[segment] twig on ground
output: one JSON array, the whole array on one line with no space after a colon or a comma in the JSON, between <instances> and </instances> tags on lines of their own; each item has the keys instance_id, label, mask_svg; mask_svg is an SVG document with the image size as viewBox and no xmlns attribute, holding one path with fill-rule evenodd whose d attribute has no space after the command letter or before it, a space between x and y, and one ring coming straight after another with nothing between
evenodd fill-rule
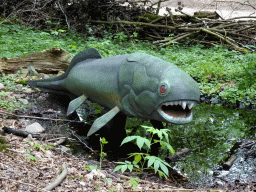
<instances>
[{"instance_id":1,"label":"twig on ground","mask_svg":"<svg viewBox=\"0 0 256 192\"><path fill-rule=\"evenodd\" d=\"M169 45L173 43L174 42L178 41L182 39L190 36L199 32L201 30L198 30L198 31L190 33L188 33L184 35L178 37L170 40L170 41L165 44L158 47L158 49L160 49Z\"/></svg>"},{"instance_id":2,"label":"twig on ground","mask_svg":"<svg viewBox=\"0 0 256 192\"><path fill-rule=\"evenodd\" d=\"M220 34L218 34L210 30L203 28L200 29L205 32L215 36L220 39L229 44L236 50L238 51L245 52L245 50L248 50L245 48L241 48L237 45L233 43L226 37L224 37Z\"/></svg>"},{"instance_id":3,"label":"twig on ground","mask_svg":"<svg viewBox=\"0 0 256 192\"><path fill-rule=\"evenodd\" d=\"M65 163L62 165L62 173L56 178L54 182L50 183L49 185L42 189L44 190L49 191L53 189L57 186L64 180L68 173L67 171L67 167Z\"/></svg>"},{"instance_id":4,"label":"twig on ground","mask_svg":"<svg viewBox=\"0 0 256 192\"><path fill-rule=\"evenodd\" d=\"M79 136L72 130L70 130L72 135L78 139L81 144L82 144L91 151L95 154L99 156L99 154L97 153L85 143L81 140Z\"/></svg>"},{"instance_id":5,"label":"twig on ground","mask_svg":"<svg viewBox=\"0 0 256 192\"><path fill-rule=\"evenodd\" d=\"M58 140L54 143L50 143L54 146L60 145L67 141L67 137L59 137L61 138L50 139L46 141L48 142L54 140Z\"/></svg>"}]
</instances>

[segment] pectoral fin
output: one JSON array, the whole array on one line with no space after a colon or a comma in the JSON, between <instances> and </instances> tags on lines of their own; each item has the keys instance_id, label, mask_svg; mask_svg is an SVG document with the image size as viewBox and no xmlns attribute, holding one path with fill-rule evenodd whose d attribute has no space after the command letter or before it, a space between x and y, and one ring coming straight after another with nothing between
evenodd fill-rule
<instances>
[{"instance_id":1,"label":"pectoral fin","mask_svg":"<svg viewBox=\"0 0 256 192\"><path fill-rule=\"evenodd\" d=\"M97 131L109 122L120 110L118 106L115 106L114 108L105 114L95 120L88 133L87 136L89 136L96 132Z\"/></svg>"},{"instance_id":2,"label":"pectoral fin","mask_svg":"<svg viewBox=\"0 0 256 192\"><path fill-rule=\"evenodd\" d=\"M67 112L67 116L74 112L87 98L85 95L83 95L71 101L69 104Z\"/></svg>"}]
</instances>

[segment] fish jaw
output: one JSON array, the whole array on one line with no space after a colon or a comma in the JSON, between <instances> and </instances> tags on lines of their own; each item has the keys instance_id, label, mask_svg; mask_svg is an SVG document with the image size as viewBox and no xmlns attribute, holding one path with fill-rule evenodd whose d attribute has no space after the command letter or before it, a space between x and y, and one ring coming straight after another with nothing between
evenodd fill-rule
<instances>
[{"instance_id":1,"label":"fish jaw","mask_svg":"<svg viewBox=\"0 0 256 192\"><path fill-rule=\"evenodd\" d=\"M164 122L167 122L175 124L186 124L191 122L193 114L192 113L192 108L196 106L197 105L197 101L187 100L182 100L178 101L175 101L165 102L160 105L159 106L157 109L158 114L160 115Z\"/></svg>"}]
</instances>

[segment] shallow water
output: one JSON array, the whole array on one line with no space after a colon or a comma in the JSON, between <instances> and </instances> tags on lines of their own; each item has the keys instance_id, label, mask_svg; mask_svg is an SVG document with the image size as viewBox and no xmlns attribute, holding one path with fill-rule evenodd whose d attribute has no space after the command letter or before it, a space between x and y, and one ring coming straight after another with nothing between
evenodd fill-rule
<instances>
[{"instance_id":1,"label":"shallow water","mask_svg":"<svg viewBox=\"0 0 256 192\"><path fill-rule=\"evenodd\" d=\"M227 154L238 140L245 138L248 139L255 139L255 135L256 115L255 111L249 111L229 109L218 105L211 105L201 104L194 109L194 119L192 123L185 125L168 125L172 131L172 136L171 144L177 152L184 148L190 148L192 151L191 155L184 158L177 162L173 165L177 170L196 184L200 185L202 187L213 180L213 170L217 168L227 157ZM244 161L243 157L241 156L237 158L232 167L226 174L223 172L219 172L219 178L224 178L232 182L238 179L239 176L244 178L240 181L247 182L253 178L249 178L254 168L254 160L250 159ZM224 177L220 175L224 173Z\"/></svg>"}]
</instances>

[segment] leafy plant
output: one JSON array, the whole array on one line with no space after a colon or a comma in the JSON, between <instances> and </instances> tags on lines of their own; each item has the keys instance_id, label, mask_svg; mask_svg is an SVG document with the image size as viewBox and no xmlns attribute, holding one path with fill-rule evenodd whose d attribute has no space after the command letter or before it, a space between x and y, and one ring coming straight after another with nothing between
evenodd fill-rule
<instances>
[{"instance_id":1,"label":"leafy plant","mask_svg":"<svg viewBox=\"0 0 256 192\"><path fill-rule=\"evenodd\" d=\"M34 148L32 149L40 150L45 153L46 153L45 149L50 147L49 146L48 144L47 146L45 145L44 147L40 144L36 142L34 143L30 141L28 141L26 142L30 144L28 145L30 145Z\"/></svg>"},{"instance_id":2,"label":"leafy plant","mask_svg":"<svg viewBox=\"0 0 256 192\"><path fill-rule=\"evenodd\" d=\"M37 162L37 158L32 155L29 154L27 158L26 156L25 159L30 159L30 160L35 162L36 160Z\"/></svg>"},{"instance_id":3,"label":"leafy plant","mask_svg":"<svg viewBox=\"0 0 256 192\"><path fill-rule=\"evenodd\" d=\"M90 171L98 168L98 166L90 165L85 165L84 168L85 170Z\"/></svg>"},{"instance_id":4,"label":"leafy plant","mask_svg":"<svg viewBox=\"0 0 256 192\"><path fill-rule=\"evenodd\" d=\"M136 189L136 187L137 187L139 182L141 182L139 178L137 177L132 177L131 179L126 182L128 183L133 187L131 188Z\"/></svg>"},{"instance_id":5,"label":"leafy plant","mask_svg":"<svg viewBox=\"0 0 256 192\"><path fill-rule=\"evenodd\" d=\"M126 41L128 36L122 31L122 32L115 34L114 38L117 40L123 42L121 41Z\"/></svg>"},{"instance_id":6,"label":"leafy plant","mask_svg":"<svg viewBox=\"0 0 256 192\"><path fill-rule=\"evenodd\" d=\"M160 177L165 176L163 177L168 177L169 173L168 168L170 165L160 158L155 156L151 156L149 153L152 144L156 143L160 143L161 147L163 148L167 148L169 152L169 153L174 154L175 151L169 143L169 136L168 134L169 130L167 129L163 129L159 130L152 127L142 125L142 126L145 130L151 134L151 138L150 139L144 138L140 136L129 136L124 139L121 145L128 142L135 141L136 145L140 148L140 151L144 146L147 150L148 151L145 153L131 153L129 157L133 157L134 158L133 162L128 161L122 162L117 162L115 163L120 164L112 171L114 172L120 170L122 171L120 172L124 172L128 169L131 173L132 172L134 168L140 172L142 172L144 168L146 161L147 163L147 168L155 170L155 172L158 172ZM154 140L153 142L153 137L156 133L160 140Z\"/></svg>"},{"instance_id":7,"label":"leafy plant","mask_svg":"<svg viewBox=\"0 0 256 192\"><path fill-rule=\"evenodd\" d=\"M45 144L44 147L46 150L54 148L54 145L52 144L47 144L49 145Z\"/></svg>"},{"instance_id":8,"label":"leafy plant","mask_svg":"<svg viewBox=\"0 0 256 192\"><path fill-rule=\"evenodd\" d=\"M30 150L28 149L25 150L28 155L28 156L24 158L27 159L28 159L34 162L37 161L37 158L30 154Z\"/></svg>"},{"instance_id":9,"label":"leafy plant","mask_svg":"<svg viewBox=\"0 0 256 192\"><path fill-rule=\"evenodd\" d=\"M101 171L102 163L103 160L106 155L105 151L104 153L103 151L104 145L108 143L105 138L100 138L101 151L100 154L100 164L99 166L87 165L83 167L87 170L99 169L99 175L98 177L99 181L97 185L97 186L100 192L101 184L100 179L100 175Z\"/></svg>"}]
</instances>

